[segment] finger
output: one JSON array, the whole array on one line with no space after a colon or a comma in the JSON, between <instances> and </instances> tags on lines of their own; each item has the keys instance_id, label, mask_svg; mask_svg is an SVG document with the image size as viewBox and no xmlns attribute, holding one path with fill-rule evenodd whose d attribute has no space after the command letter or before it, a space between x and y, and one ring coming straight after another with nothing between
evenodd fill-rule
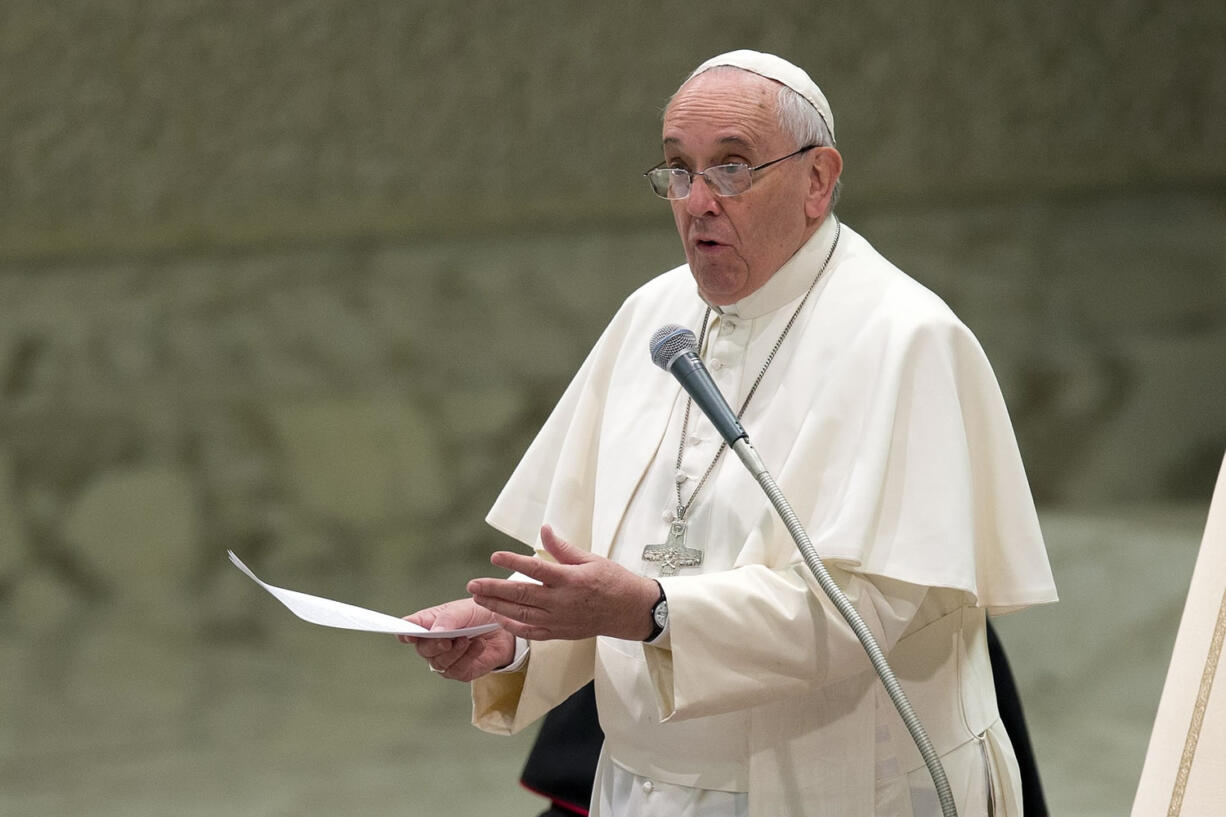
<instances>
[{"instance_id":1,"label":"finger","mask_svg":"<svg viewBox=\"0 0 1226 817\"><path fill-rule=\"evenodd\" d=\"M491 633L472 639L472 648L448 668L448 676L457 680L468 681L485 674L498 667L506 667L515 657L516 639L510 634L500 629ZM492 613L489 618L497 620Z\"/></svg>"},{"instance_id":2,"label":"finger","mask_svg":"<svg viewBox=\"0 0 1226 817\"><path fill-rule=\"evenodd\" d=\"M419 626L426 630L433 629L438 619L437 611L433 609L420 611L409 616L403 616L402 619ZM417 643L419 639L411 634L401 634L397 636L401 643L413 645Z\"/></svg>"},{"instance_id":3,"label":"finger","mask_svg":"<svg viewBox=\"0 0 1226 817\"><path fill-rule=\"evenodd\" d=\"M449 679L463 681L470 681L487 671L478 666L480 659L479 655L471 653L463 656L438 673Z\"/></svg>"},{"instance_id":4,"label":"finger","mask_svg":"<svg viewBox=\"0 0 1226 817\"><path fill-rule=\"evenodd\" d=\"M427 645L424 649L419 648L418 652L435 666L447 666L453 663L469 651L471 642L469 638L458 638L453 640L447 639L436 640L435 645Z\"/></svg>"},{"instance_id":5,"label":"finger","mask_svg":"<svg viewBox=\"0 0 1226 817\"><path fill-rule=\"evenodd\" d=\"M435 664L445 668L449 667L457 661L464 657L470 651L470 640L466 638L457 638L452 642L452 646L448 649L438 654L433 661Z\"/></svg>"},{"instance_id":6,"label":"finger","mask_svg":"<svg viewBox=\"0 0 1226 817\"><path fill-rule=\"evenodd\" d=\"M549 640L556 637L552 631L547 627L525 623L517 620L496 614L502 629L514 636L540 641Z\"/></svg>"},{"instance_id":7,"label":"finger","mask_svg":"<svg viewBox=\"0 0 1226 817\"><path fill-rule=\"evenodd\" d=\"M470 595L501 599L531 607L541 607L542 586L531 582L505 580L505 579L482 578L472 580L465 586Z\"/></svg>"},{"instance_id":8,"label":"finger","mask_svg":"<svg viewBox=\"0 0 1226 817\"><path fill-rule=\"evenodd\" d=\"M439 643L439 640L431 639L422 639L415 645L418 655L430 662L446 652L444 646Z\"/></svg>"},{"instance_id":9,"label":"finger","mask_svg":"<svg viewBox=\"0 0 1226 817\"><path fill-rule=\"evenodd\" d=\"M474 595L473 599L477 604L493 613L501 619L503 618L530 624L541 622L545 614L543 609L515 601L493 596Z\"/></svg>"},{"instance_id":10,"label":"finger","mask_svg":"<svg viewBox=\"0 0 1226 817\"><path fill-rule=\"evenodd\" d=\"M479 653L480 649L473 649L470 638L456 639L453 648L435 653L428 656L424 655L432 671L440 674L451 673L454 667L470 659L472 655ZM446 677L455 677L453 674Z\"/></svg>"},{"instance_id":11,"label":"finger","mask_svg":"<svg viewBox=\"0 0 1226 817\"><path fill-rule=\"evenodd\" d=\"M471 639L463 638L455 639L421 639L417 647L418 654L435 664L441 661L445 663L450 663L469 649Z\"/></svg>"},{"instance_id":12,"label":"finger","mask_svg":"<svg viewBox=\"0 0 1226 817\"><path fill-rule=\"evenodd\" d=\"M455 678L451 673L451 668L447 667L435 662L429 662L427 665L430 672L438 676L450 680Z\"/></svg>"},{"instance_id":13,"label":"finger","mask_svg":"<svg viewBox=\"0 0 1226 817\"><path fill-rule=\"evenodd\" d=\"M468 682L484 674L485 671L477 667L475 662L461 661L436 674L447 679Z\"/></svg>"},{"instance_id":14,"label":"finger","mask_svg":"<svg viewBox=\"0 0 1226 817\"><path fill-rule=\"evenodd\" d=\"M558 536L549 525L543 525L540 532L542 543L545 549L559 564L566 565L582 564L590 560L591 554L570 544Z\"/></svg>"},{"instance_id":15,"label":"finger","mask_svg":"<svg viewBox=\"0 0 1226 817\"><path fill-rule=\"evenodd\" d=\"M488 672L494 667L507 665L515 656L515 638L508 633L498 630L495 634L471 639L464 639L463 649L457 649L446 655L441 656L431 661L431 670L447 679L461 681L470 681Z\"/></svg>"},{"instance_id":16,"label":"finger","mask_svg":"<svg viewBox=\"0 0 1226 817\"><path fill-rule=\"evenodd\" d=\"M450 668L445 669L431 665L429 666L430 671L437 676L449 680L463 680L459 675L452 672Z\"/></svg>"},{"instance_id":17,"label":"finger","mask_svg":"<svg viewBox=\"0 0 1226 817\"><path fill-rule=\"evenodd\" d=\"M496 566L513 571L547 584L555 582L562 576L559 566L541 558L503 551L492 554L490 561Z\"/></svg>"},{"instance_id":18,"label":"finger","mask_svg":"<svg viewBox=\"0 0 1226 817\"><path fill-rule=\"evenodd\" d=\"M408 644L415 644L417 639L413 633L399 633L396 637L403 643Z\"/></svg>"},{"instance_id":19,"label":"finger","mask_svg":"<svg viewBox=\"0 0 1226 817\"><path fill-rule=\"evenodd\" d=\"M402 616L403 620L419 626L427 630L431 628L437 617L437 611L433 609L426 609L414 613L410 615Z\"/></svg>"}]
</instances>

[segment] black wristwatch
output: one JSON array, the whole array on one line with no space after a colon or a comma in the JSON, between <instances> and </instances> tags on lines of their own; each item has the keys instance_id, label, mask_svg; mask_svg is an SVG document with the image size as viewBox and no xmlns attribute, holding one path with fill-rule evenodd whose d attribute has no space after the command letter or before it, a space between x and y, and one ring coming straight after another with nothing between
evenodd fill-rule
<instances>
[{"instance_id":1,"label":"black wristwatch","mask_svg":"<svg viewBox=\"0 0 1226 817\"><path fill-rule=\"evenodd\" d=\"M662 585L657 581L656 583L660 588L659 598L651 609L652 625L652 630L648 637L644 640L648 642L652 641L659 637L668 623L668 609L667 600Z\"/></svg>"}]
</instances>

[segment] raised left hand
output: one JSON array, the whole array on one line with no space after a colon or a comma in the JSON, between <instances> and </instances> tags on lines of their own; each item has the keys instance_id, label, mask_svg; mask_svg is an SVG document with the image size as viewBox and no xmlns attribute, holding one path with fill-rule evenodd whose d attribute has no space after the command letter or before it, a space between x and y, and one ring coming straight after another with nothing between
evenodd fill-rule
<instances>
[{"instance_id":1,"label":"raised left hand","mask_svg":"<svg viewBox=\"0 0 1226 817\"><path fill-rule=\"evenodd\" d=\"M541 528L542 544L556 562L500 550L490 558L493 564L538 580L542 584L489 578L473 579L466 587L477 604L493 613L508 632L532 640L565 639L575 640L601 635L632 640L646 639L652 630L650 611L659 597L659 586L652 580L635 574L614 562L579 549L562 540L548 525Z\"/></svg>"}]
</instances>

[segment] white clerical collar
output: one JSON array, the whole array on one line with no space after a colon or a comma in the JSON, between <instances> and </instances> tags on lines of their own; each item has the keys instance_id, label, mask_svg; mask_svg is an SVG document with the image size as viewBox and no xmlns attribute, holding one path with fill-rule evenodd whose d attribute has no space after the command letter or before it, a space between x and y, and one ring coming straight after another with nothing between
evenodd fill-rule
<instances>
[{"instance_id":1,"label":"white clerical collar","mask_svg":"<svg viewBox=\"0 0 1226 817\"><path fill-rule=\"evenodd\" d=\"M813 277L818 274L835 238L837 226L836 218L831 213L805 244L758 289L733 304L711 307L718 314L751 319L770 313L801 297L813 282Z\"/></svg>"}]
</instances>

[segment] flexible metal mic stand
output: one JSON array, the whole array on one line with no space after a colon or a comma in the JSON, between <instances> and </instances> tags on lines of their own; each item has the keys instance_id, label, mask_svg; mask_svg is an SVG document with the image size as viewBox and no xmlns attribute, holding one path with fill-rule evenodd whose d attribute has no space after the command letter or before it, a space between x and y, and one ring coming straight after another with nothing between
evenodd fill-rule
<instances>
[{"instance_id":1,"label":"flexible metal mic stand","mask_svg":"<svg viewBox=\"0 0 1226 817\"><path fill-rule=\"evenodd\" d=\"M730 445L761 486L791 534L807 566L827 595L858 637L883 684L918 748L934 782L944 817L956 817L957 813L951 790L940 758L889 665L873 634L856 609L827 571L802 524L747 437L741 436Z\"/></svg>"},{"instance_id":2,"label":"flexible metal mic stand","mask_svg":"<svg viewBox=\"0 0 1226 817\"><path fill-rule=\"evenodd\" d=\"M759 483L788 529L810 571L859 639L885 688L916 744L932 777L942 807L943 817L956 817L956 808L945 772L933 745L896 678L874 636L854 606L828 573L799 519L748 439L747 433L710 376L697 353L698 345L692 331L671 323L656 330L649 344L653 363L674 376Z\"/></svg>"}]
</instances>

